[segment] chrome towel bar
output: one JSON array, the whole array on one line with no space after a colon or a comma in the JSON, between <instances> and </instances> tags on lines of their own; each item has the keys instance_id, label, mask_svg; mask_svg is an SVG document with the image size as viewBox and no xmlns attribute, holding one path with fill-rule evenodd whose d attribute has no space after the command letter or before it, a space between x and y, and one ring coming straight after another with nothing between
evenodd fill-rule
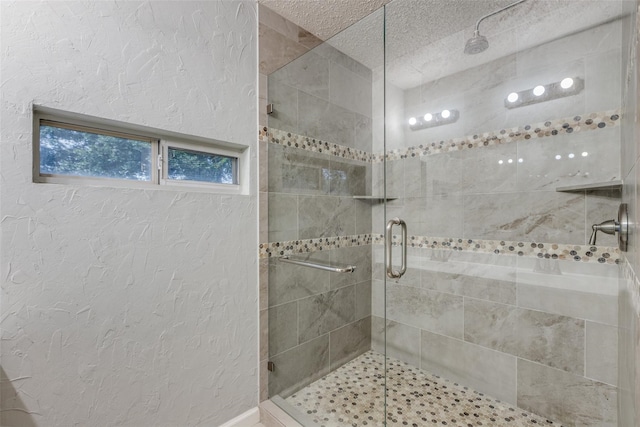
<instances>
[{"instance_id":1,"label":"chrome towel bar","mask_svg":"<svg viewBox=\"0 0 640 427\"><path fill-rule=\"evenodd\" d=\"M332 272L343 273L352 273L356 270L356 266L352 265L341 267L337 267L305 261L291 259L287 256L277 258L282 262L303 266L309 267Z\"/></svg>"}]
</instances>

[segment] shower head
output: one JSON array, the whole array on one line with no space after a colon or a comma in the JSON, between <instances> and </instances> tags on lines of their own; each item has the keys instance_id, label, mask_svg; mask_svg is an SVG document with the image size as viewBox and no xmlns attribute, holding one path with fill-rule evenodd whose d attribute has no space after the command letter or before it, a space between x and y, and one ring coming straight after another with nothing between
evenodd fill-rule
<instances>
[{"instance_id":1,"label":"shower head","mask_svg":"<svg viewBox=\"0 0 640 427\"><path fill-rule=\"evenodd\" d=\"M476 24L474 34L472 38L468 40L465 46L464 53L467 54L477 54L482 52L486 50L489 46L487 38L479 34L479 29L480 23L485 19L492 16L504 11L526 1L527 0L518 0L498 10L485 15L478 20Z\"/></svg>"},{"instance_id":2,"label":"shower head","mask_svg":"<svg viewBox=\"0 0 640 427\"><path fill-rule=\"evenodd\" d=\"M472 55L473 54L477 54L484 51L489 47L489 43L486 37L479 34L479 31L476 30L473 37L467 41L465 46L464 53Z\"/></svg>"}]
</instances>

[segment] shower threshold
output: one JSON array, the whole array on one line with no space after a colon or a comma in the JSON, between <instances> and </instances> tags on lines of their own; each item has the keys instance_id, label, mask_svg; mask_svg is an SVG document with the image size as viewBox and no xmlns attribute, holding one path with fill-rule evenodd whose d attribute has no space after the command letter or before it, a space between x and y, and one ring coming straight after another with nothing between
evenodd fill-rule
<instances>
[{"instance_id":1,"label":"shower threshold","mask_svg":"<svg viewBox=\"0 0 640 427\"><path fill-rule=\"evenodd\" d=\"M442 425L468 427L485 426L560 426L560 424L517 408L476 391L427 372L396 359L387 357L388 383L387 403L388 407L387 426L415 426ZM385 359L383 355L374 351L369 351L285 399L288 404L302 414L304 418L313 420L318 426L326 427L349 426L371 426L378 427L384 425L384 409Z\"/></svg>"}]
</instances>

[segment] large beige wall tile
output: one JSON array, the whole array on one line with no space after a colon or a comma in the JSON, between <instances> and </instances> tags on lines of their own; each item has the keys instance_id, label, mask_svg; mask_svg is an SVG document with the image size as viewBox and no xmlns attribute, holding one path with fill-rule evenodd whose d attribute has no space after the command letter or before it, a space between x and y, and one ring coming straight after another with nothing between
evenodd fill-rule
<instances>
[{"instance_id":1,"label":"large beige wall tile","mask_svg":"<svg viewBox=\"0 0 640 427\"><path fill-rule=\"evenodd\" d=\"M490 395L510 404L516 404L516 357L495 351L473 344L421 330L421 368L454 381L467 385L477 390Z\"/></svg>"},{"instance_id":2,"label":"large beige wall tile","mask_svg":"<svg viewBox=\"0 0 640 427\"><path fill-rule=\"evenodd\" d=\"M524 360L518 358L518 395L517 402L518 406L535 413L540 414L569 426L596 427L618 427L616 410L617 402L615 387L588 379L559 370Z\"/></svg>"}]
</instances>

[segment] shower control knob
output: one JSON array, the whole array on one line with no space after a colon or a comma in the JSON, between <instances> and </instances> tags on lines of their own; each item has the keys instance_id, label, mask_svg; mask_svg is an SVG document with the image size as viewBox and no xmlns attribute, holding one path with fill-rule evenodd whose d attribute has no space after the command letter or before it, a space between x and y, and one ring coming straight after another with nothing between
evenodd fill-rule
<instances>
[{"instance_id":1,"label":"shower control knob","mask_svg":"<svg viewBox=\"0 0 640 427\"><path fill-rule=\"evenodd\" d=\"M628 223L627 204L621 204L618 213L618 220L608 220L601 223L592 225L592 233L589 241L589 245L596 245L597 232L600 231L606 234L613 235L618 233L618 245L621 251L627 251L628 233Z\"/></svg>"}]
</instances>

